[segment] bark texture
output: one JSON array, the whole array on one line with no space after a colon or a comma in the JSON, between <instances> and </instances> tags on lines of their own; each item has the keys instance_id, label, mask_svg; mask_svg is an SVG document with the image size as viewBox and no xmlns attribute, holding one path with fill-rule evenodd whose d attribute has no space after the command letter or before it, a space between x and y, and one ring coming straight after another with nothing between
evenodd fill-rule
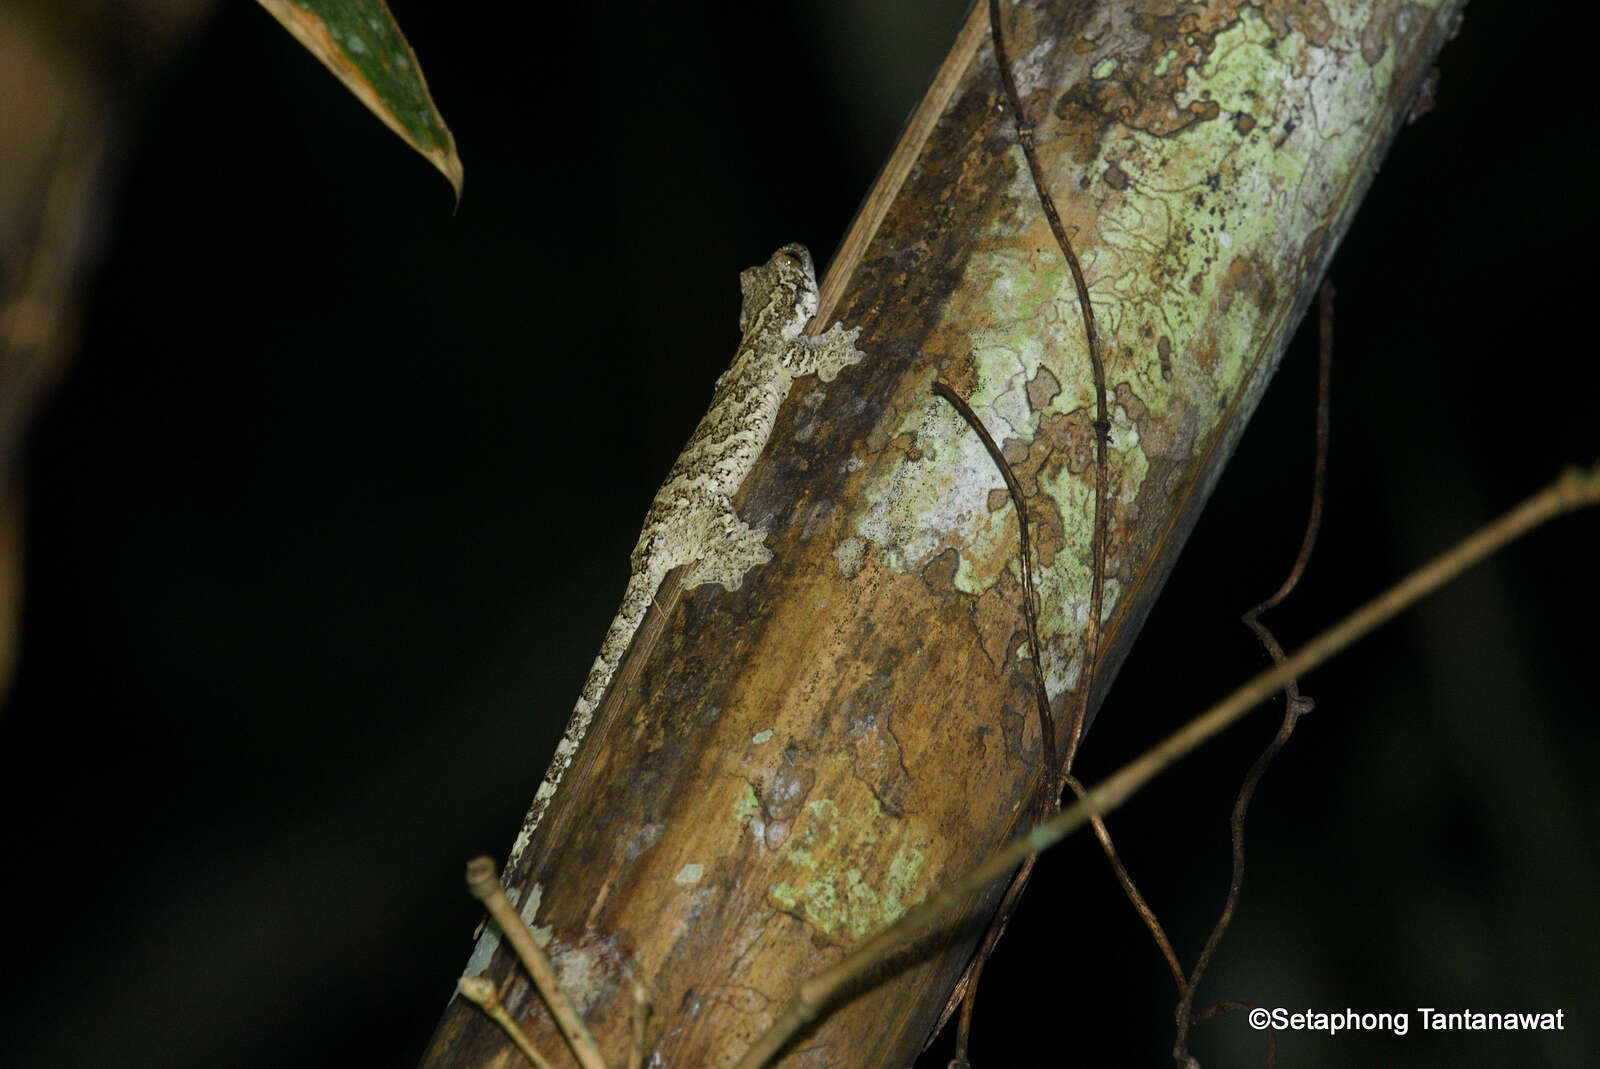
<instances>
[{"instance_id":1,"label":"bark texture","mask_svg":"<svg viewBox=\"0 0 1600 1069\"><path fill-rule=\"evenodd\" d=\"M720 1066L734 1062L806 975L826 965L1018 831L1041 762L1020 604L1017 516L979 440L929 387L940 376L967 397L1004 449L1031 501L1047 687L1060 724L1082 682L1094 515L1094 392L1074 285L1043 217L1000 86L983 3L978 5L830 270L816 328L860 325L867 359L831 383L796 382L767 451L735 502L746 521L769 528L774 559L731 593L709 586L681 595L669 577L510 889L615 1065L627 1048L629 983L641 981L654 1002L647 1051L656 1066ZM1462 4L1019 1L1002 5L1016 80L1053 196L1084 268L1101 334L1111 418L1104 639L1094 693L1109 685ZM826 1015L780 1058L783 1066L900 1066L914 1060L997 897L998 887L949 928ZM458 998L446 1011L424 1065L516 1066L522 1058L485 1017ZM491 930L466 969L489 976L548 1058L570 1061L537 997ZM530 794L545 766L529 760Z\"/></svg>"}]
</instances>

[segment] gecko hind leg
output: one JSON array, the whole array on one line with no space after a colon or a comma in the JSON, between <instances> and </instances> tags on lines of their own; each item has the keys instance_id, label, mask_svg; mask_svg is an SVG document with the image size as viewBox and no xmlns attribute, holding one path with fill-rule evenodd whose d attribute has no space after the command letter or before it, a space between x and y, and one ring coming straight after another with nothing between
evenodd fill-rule
<instances>
[{"instance_id":1,"label":"gecko hind leg","mask_svg":"<svg viewBox=\"0 0 1600 1069\"><path fill-rule=\"evenodd\" d=\"M719 495L712 521L708 524L705 555L691 570L684 583L686 589L709 583L718 583L730 591L738 590L747 571L770 562L773 555L764 543L768 531L752 527L739 519L726 495Z\"/></svg>"}]
</instances>

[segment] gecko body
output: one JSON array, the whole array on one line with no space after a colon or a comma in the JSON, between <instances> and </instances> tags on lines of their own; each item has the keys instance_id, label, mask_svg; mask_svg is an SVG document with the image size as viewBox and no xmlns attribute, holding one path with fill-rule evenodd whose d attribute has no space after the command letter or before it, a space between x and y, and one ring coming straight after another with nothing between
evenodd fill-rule
<instances>
[{"instance_id":1,"label":"gecko body","mask_svg":"<svg viewBox=\"0 0 1600 1069\"><path fill-rule=\"evenodd\" d=\"M860 327L846 331L840 323L812 338L801 334L818 309L818 290L811 258L805 247L793 243L778 250L765 264L742 272L741 341L731 366L716 382L713 400L652 503L631 559L630 576L620 609L609 626L566 729L513 846L506 872L514 870L573 760L612 679L666 575L677 567L690 566L681 583L685 591L710 582L737 591L747 571L770 561L765 528L753 528L738 517L731 500L765 446L794 379L814 372L825 382L865 355L854 346Z\"/></svg>"}]
</instances>

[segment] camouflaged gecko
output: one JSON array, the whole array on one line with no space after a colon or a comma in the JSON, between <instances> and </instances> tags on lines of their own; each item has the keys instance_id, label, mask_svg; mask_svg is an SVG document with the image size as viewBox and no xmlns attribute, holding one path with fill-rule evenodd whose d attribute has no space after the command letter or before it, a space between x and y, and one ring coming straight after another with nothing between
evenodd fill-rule
<instances>
[{"instance_id":1,"label":"camouflaged gecko","mask_svg":"<svg viewBox=\"0 0 1600 1069\"><path fill-rule=\"evenodd\" d=\"M717 380L712 403L654 499L631 557L631 574L620 609L608 629L568 725L512 849L506 871L514 870L572 761L613 676L668 571L690 565L680 584L685 591L710 582L737 591L747 571L769 561L772 555L764 544L767 531L750 526L738 518L731 500L765 446L794 379L814 372L825 382L865 356L854 345L861 328L845 330L840 323L812 338L801 334L818 309L818 291L812 259L805 247L794 243L777 250L765 265L742 271L741 342L730 368Z\"/></svg>"}]
</instances>

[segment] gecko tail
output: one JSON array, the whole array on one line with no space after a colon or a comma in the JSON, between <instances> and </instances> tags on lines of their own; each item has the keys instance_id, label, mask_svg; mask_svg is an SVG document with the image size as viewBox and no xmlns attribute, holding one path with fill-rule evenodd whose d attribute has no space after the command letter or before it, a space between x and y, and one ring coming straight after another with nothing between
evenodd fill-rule
<instances>
[{"instance_id":1,"label":"gecko tail","mask_svg":"<svg viewBox=\"0 0 1600 1069\"><path fill-rule=\"evenodd\" d=\"M621 607L608 628L599 653L590 669L571 717L514 843L504 871L509 875L518 865L590 727L595 714L653 599L660 578L642 571L631 576Z\"/></svg>"},{"instance_id":2,"label":"gecko tail","mask_svg":"<svg viewBox=\"0 0 1600 1069\"><path fill-rule=\"evenodd\" d=\"M630 579L622 604L607 630L599 652L581 690L575 717L586 704L590 713L599 705L649 608L657 585L647 573L636 573Z\"/></svg>"}]
</instances>

